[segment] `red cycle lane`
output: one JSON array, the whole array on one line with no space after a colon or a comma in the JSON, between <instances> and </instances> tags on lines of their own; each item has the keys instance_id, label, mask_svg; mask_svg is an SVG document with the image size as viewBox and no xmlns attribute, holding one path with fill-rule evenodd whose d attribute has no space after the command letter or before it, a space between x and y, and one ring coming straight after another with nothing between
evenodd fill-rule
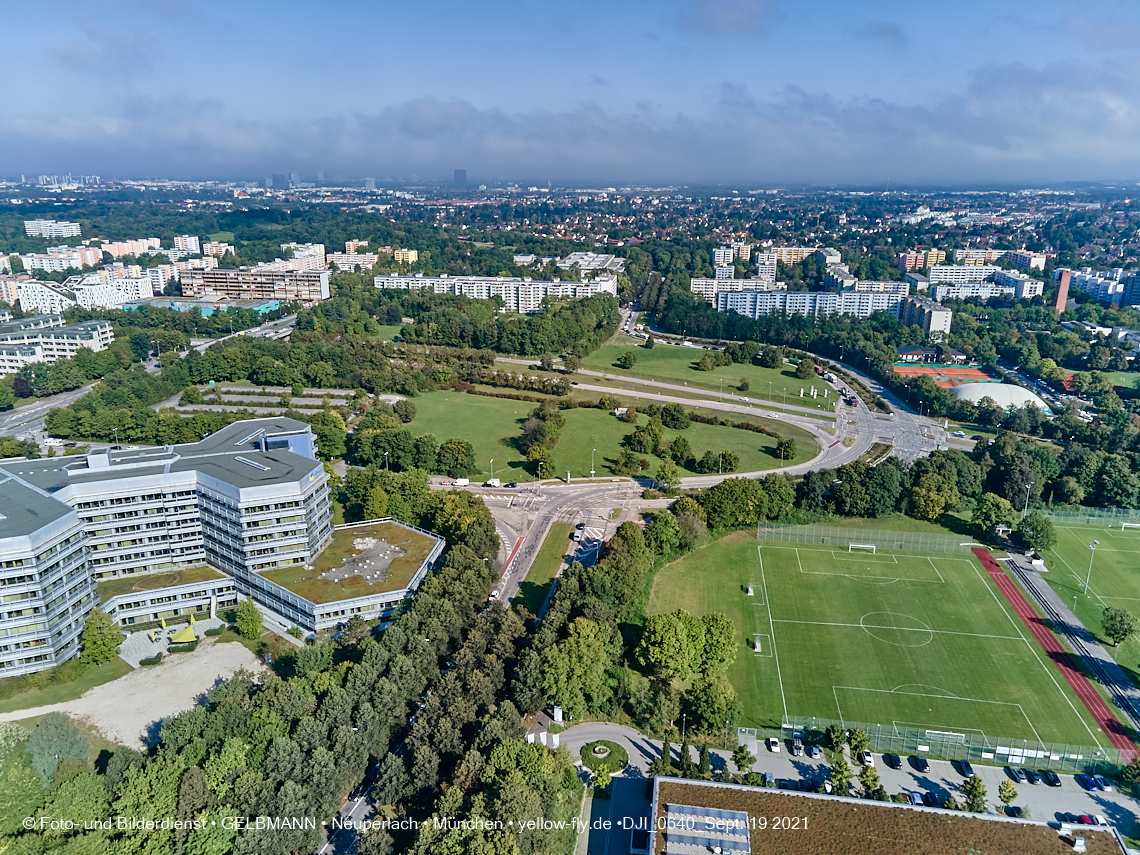
<instances>
[{"instance_id":1,"label":"red cycle lane","mask_svg":"<svg viewBox=\"0 0 1140 855\"><path fill-rule=\"evenodd\" d=\"M998 588L1049 657L1054 661L1066 680L1117 749L1121 751L1126 762L1136 751L1136 747L1130 739L1127 731L1085 675L1080 672L1073 661L1071 655L1064 650L1055 634L1042 621L1005 571L985 548L975 547L972 551L989 574Z\"/></svg>"}]
</instances>

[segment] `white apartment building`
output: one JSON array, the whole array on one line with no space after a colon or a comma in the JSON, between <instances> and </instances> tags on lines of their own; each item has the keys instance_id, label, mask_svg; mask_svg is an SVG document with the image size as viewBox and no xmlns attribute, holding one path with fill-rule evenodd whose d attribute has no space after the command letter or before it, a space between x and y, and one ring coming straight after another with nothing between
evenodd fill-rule
<instances>
[{"instance_id":1,"label":"white apartment building","mask_svg":"<svg viewBox=\"0 0 1140 855\"><path fill-rule=\"evenodd\" d=\"M756 266L756 275L760 278L775 281L777 274L777 258L775 253L769 252L759 252L755 254Z\"/></svg>"},{"instance_id":2,"label":"white apartment building","mask_svg":"<svg viewBox=\"0 0 1140 855\"><path fill-rule=\"evenodd\" d=\"M1044 270L1047 258L1044 254L1025 250L1016 250L1010 252L1008 255L1015 265L1022 269L1033 269Z\"/></svg>"},{"instance_id":3,"label":"white apartment building","mask_svg":"<svg viewBox=\"0 0 1140 855\"><path fill-rule=\"evenodd\" d=\"M62 238L82 236L80 224L68 221L60 221L45 219L38 219L24 222L25 230L27 237Z\"/></svg>"},{"instance_id":4,"label":"white apartment building","mask_svg":"<svg viewBox=\"0 0 1140 855\"><path fill-rule=\"evenodd\" d=\"M81 247L58 246L48 248L47 252L43 254L36 253L19 256L26 272L39 269L51 272L62 272L69 269L78 269L102 263L102 254L100 250Z\"/></svg>"},{"instance_id":5,"label":"white apartment building","mask_svg":"<svg viewBox=\"0 0 1140 855\"><path fill-rule=\"evenodd\" d=\"M536 281L514 277L442 276L436 277L389 275L377 275L374 280L375 287L405 290L422 290L466 296L473 299L488 299L497 296L504 302L504 312L523 314L540 313L544 298L582 298L604 293L617 296L617 276L612 273L603 273L588 281Z\"/></svg>"},{"instance_id":6,"label":"white apartment building","mask_svg":"<svg viewBox=\"0 0 1140 855\"><path fill-rule=\"evenodd\" d=\"M345 252L347 253L331 253L326 256L326 261L330 266L335 264L340 271L352 271L359 267L363 270L368 271L372 269L378 261L379 255L372 253Z\"/></svg>"},{"instance_id":7,"label":"white apartment building","mask_svg":"<svg viewBox=\"0 0 1140 855\"><path fill-rule=\"evenodd\" d=\"M731 311L754 318L775 314L800 315L815 317L839 314L866 318L879 311L888 311L897 315L899 303L905 298L899 295L870 292L790 292L786 290L775 290L765 291L752 290L736 292L722 291L717 294L717 311Z\"/></svg>"},{"instance_id":8,"label":"white apartment building","mask_svg":"<svg viewBox=\"0 0 1140 855\"><path fill-rule=\"evenodd\" d=\"M84 347L96 352L105 351L115 339L111 324L106 321L89 321L68 325L59 314L49 314L22 318L17 320L10 319L0 322L0 375L15 372L29 364L41 362L51 363L60 359L73 357L79 349Z\"/></svg>"},{"instance_id":9,"label":"white apartment building","mask_svg":"<svg viewBox=\"0 0 1140 855\"><path fill-rule=\"evenodd\" d=\"M899 316L903 323L914 326L920 326L932 340L941 341L950 333L952 318L952 311L929 298L921 296L911 296L902 301L899 308Z\"/></svg>"},{"instance_id":10,"label":"white apartment building","mask_svg":"<svg viewBox=\"0 0 1140 855\"><path fill-rule=\"evenodd\" d=\"M870 292L895 294L903 296L909 295L910 289L910 283L903 281L886 281L858 280L854 284L850 289L856 292Z\"/></svg>"},{"instance_id":11,"label":"white apartment building","mask_svg":"<svg viewBox=\"0 0 1140 855\"><path fill-rule=\"evenodd\" d=\"M983 302L995 297L1014 297L1016 292L1014 287L990 282L967 282L963 283L950 283L932 284L930 288L931 297L938 302L949 300L977 299Z\"/></svg>"},{"instance_id":12,"label":"white apartment building","mask_svg":"<svg viewBox=\"0 0 1140 855\"><path fill-rule=\"evenodd\" d=\"M716 305L717 301L717 294L722 291L729 291L738 292L748 290L786 290L785 286L772 280L764 279L719 279L695 277L690 279L690 289L692 293L711 304Z\"/></svg>"},{"instance_id":13,"label":"white apartment building","mask_svg":"<svg viewBox=\"0 0 1140 855\"><path fill-rule=\"evenodd\" d=\"M64 289L60 284L32 279L19 281L17 286L18 298L21 307L24 312L42 314L61 314L68 308L77 305L75 293Z\"/></svg>"},{"instance_id":14,"label":"white apartment building","mask_svg":"<svg viewBox=\"0 0 1140 855\"><path fill-rule=\"evenodd\" d=\"M720 280L729 280L734 278L735 272L735 268L731 266L718 266L714 268L714 278Z\"/></svg>"},{"instance_id":15,"label":"white apartment building","mask_svg":"<svg viewBox=\"0 0 1140 855\"><path fill-rule=\"evenodd\" d=\"M969 264L984 264L996 261L1006 255L1008 250L972 248L954 249L953 259L955 263L964 265Z\"/></svg>"},{"instance_id":16,"label":"white apartment building","mask_svg":"<svg viewBox=\"0 0 1140 855\"><path fill-rule=\"evenodd\" d=\"M1028 299L1043 295L1044 283L1040 280L1034 279L1023 273L1003 269L995 272L992 277L995 284L1005 286L1013 287L1016 299Z\"/></svg>"},{"instance_id":17,"label":"white apartment building","mask_svg":"<svg viewBox=\"0 0 1140 855\"><path fill-rule=\"evenodd\" d=\"M591 252L575 252L557 261L557 267L568 270L576 265L582 274L597 271L607 271L615 273L625 271L625 259L617 257L612 254L599 254ZM727 263L731 264L731 257Z\"/></svg>"},{"instance_id":18,"label":"white apartment building","mask_svg":"<svg viewBox=\"0 0 1140 855\"><path fill-rule=\"evenodd\" d=\"M200 240L198 236L186 235L183 235L174 237L174 249L185 251L195 254L201 254Z\"/></svg>"},{"instance_id":19,"label":"white apartment building","mask_svg":"<svg viewBox=\"0 0 1140 855\"><path fill-rule=\"evenodd\" d=\"M713 249L713 262L714 266L732 266L735 256L735 252L732 246L722 246Z\"/></svg>"},{"instance_id":20,"label":"white apartment building","mask_svg":"<svg viewBox=\"0 0 1140 855\"><path fill-rule=\"evenodd\" d=\"M859 279L852 274L846 264L836 263L827 265L825 269L825 285L829 288L833 288L840 291L852 289Z\"/></svg>"},{"instance_id":21,"label":"white apartment building","mask_svg":"<svg viewBox=\"0 0 1140 855\"><path fill-rule=\"evenodd\" d=\"M932 265L928 270L926 275L931 286L941 283L980 283L988 279L1001 268L993 265L979 264L972 265Z\"/></svg>"},{"instance_id":22,"label":"white apartment building","mask_svg":"<svg viewBox=\"0 0 1140 855\"><path fill-rule=\"evenodd\" d=\"M752 249L752 245L744 242L733 242L731 246L733 250L735 257L746 261L750 260Z\"/></svg>"},{"instance_id":23,"label":"white apartment building","mask_svg":"<svg viewBox=\"0 0 1140 855\"><path fill-rule=\"evenodd\" d=\"M418 250L408 249L395 249L393 252L394 261L397 263L413 264L417 262L419 255Z\"/></svg>"},{"instance_id":24,"label":"white apartment building","mask_svg":"<svg viewBox=\"0 0 1140 855\"><path fill-rule=\"evenodd\" d=\"M271 263L273 270L322 270L326 268L326 259L325 244L299 244L291 242L281 245L281 250L287 253L292 251L292 257L284 261L280 260Z\"/></svg>"},{"instance_id":25,"label":"white apartment building","mask_svg":"<svg viewBox=\"0 0 1140 855\"><path fill-rule=\"evenodd\" d=\"M61 284L31 280L20 282L17 289L21 306L25 312L50 313L61 314L66 308L77 305L85 309L115 308L133 300L149 299L155 295L150 277L128 278L106 278L96 274L85 276L73 276Z\"/></svg>"},{"instance_id":26,"label":"white apartment building","mask_svg":"<svg viewBox=\"0 0 1140 855\"><path fill-rule=\"evenodd\" d=\"M109 242L102 244L99 248L100 252L105 252L117 258L129 255L142 255L157 252L161 247L160 238L154 238Z\"/></svg>"}]
</instances>

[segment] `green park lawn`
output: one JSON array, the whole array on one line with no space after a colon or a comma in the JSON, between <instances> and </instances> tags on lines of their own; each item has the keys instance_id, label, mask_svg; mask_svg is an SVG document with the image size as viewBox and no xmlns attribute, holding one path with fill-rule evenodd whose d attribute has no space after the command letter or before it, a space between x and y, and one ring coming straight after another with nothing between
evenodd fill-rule
<instances>
[{"instance_id":1,"label":"green park lawn","mask_svg":"<svg viewBox=\"0 0 1140 855\"><path fill-rule=\"evenodd\" d=\"M475 447L476 467L473 477L490 477L492 458L496 476L503 480L529 480L525 459L516 444L523 422L535 405L528 402L448 392L435 392L416 398L417 416L409 426L414 434L432 433L440 443L453 436L465 439ZM566 421L553 455L556 472L543 474L561 478L569 468L573 477L589 477L592 450L596 449L593 468L598 475L610 476L622 449L622 439L633 431L633 426L606 412L593 408L563 410ZM665 429L665 438L670 441L681 432L698 458L707 450L735 452L741 459L739 471L757 471L809 460L818 452L816 441L807 432L789 425L765 420L763 423L797 440L797 457L792 461L778 461L773 452L777 440L762 434L728 427L693 424L683 432ZM650 455L652 472L661 462Z\"/></svg>"},{"instance_id":2,"label":"green park lawn","mask_svg":"<svg viewBox=\"0 0 1140 855\"><path fill-rule=\"evenodd\" d=\"M553 523L525 579L521 584L514 601L526 607L532 614L537 615L546 599L553 580L561 566L563 559L569 548L569 539L574 527L571 523Z\"/></svg>"},{"instance_id":3,"label":"green park lawn","mask_svg":"<svg viewBox=\"0 0 1140 855\"><path fill-rule=\"evenodd\" d=\"M376 337L384 341L390 341L400 334L403 324L381 324L379 333Z\"/></svg>"},{"instance_id":4,"label":"green park lawn","mask_svg":"<svg viewBox=\"0 0 1140 855\"><path fill-rule=\"evenodd\" d=\"M1137 559L1140 554L1140 529L1121 530L1120 522L1113 525L1104 520L1093 524L1055 524L1058 541L1056 547L1045 552L1044 556L1049 572L1042 576L1067 604L1090 631L1097 634L1106 650L1128 671L1136 682L1140 685L1140 639L1134 636L1115 648L1102 634L1102 617L1105 606L1120 607L1140 617L1140 576L1137 572ZM1094 555L1090 547L1093 540L1099 541ZM1085 593L1086 578L1089 587Z\"/></svg>"},{"instance_id":5,"label":"green park lawn","mask_svg":"<svg viewBox=\"0 0 1140 855\"><path fill-rule=\"evenodd\" d=\"M647 611L652 614L683 608L695 614L722 612L738 627L738 656L728 673L742 705L742 727L776 727L785 715L965 733L981 730L990 736L1108 746L1109 742L970 553L860 552L808 544L757 542L753 531L730 534L662 568L657 574ZM899 521L889 518L881 524L888 528Z\"/></svg>"},{"instance_id":6,"label":"green park lawn","mask_svg":"<svg viewBox=\"0 0 1140 855\"><path fill-rule=\"evenodd\" d=\"M703 372L696 367L702 356L712 352L703 349L658 345L652 349L608 345L599 348L582 360L580 367L605 373L617 378L625 376L693 386L702 389L744 395L753 400L812 406L814 401L808 396L810 387L815 386L820 397L815 400L822 403L824 390L830 388L821 379L800 380L794 376L794 366L784 365L776 370L748 364L734 364ZM628 350L637 356L637 363L629 370L618 368L615 362ZM747 379L750 385L749 392L735 392L741 379ZM834 404L834 391L829 391L828 403ZM801 399L799 393L802 387L805 397Z\"/></svg>"},{"instance_id":7,"label":"green park lawn","mask_svg":"<svg viewBox=\"0 0 1140 855\"><path fill-rule=\"evenodd\" d=\"M1110 381L1115 385L1130 389L1136 388L1135 384L1140 380L1140 373L1134 372L1109 372Z\"/></svg>"},{"instance_id":8,"label":"green park lawn","mask_svg":"<svg viewBox=\"0 0 1140 855\"><path fill-rule=\"evenodd\" d=\"M0 702L0 713L33 708L75 699L91 688L113 681L133 670L124 660L117 656L100 666L90 666L77 678L68 682L49 685L41 689L27 688Z\"/></svg>"},{"instance_id":9,"label":"green park lawn","mask_svg":"<svg viewBox=\"0 0 1140 855\"><path fill-rule=\"evenodd\" d=\"M227 231L223 231L216 233L207 236L208 240L218 242L227 242L232 243L235 239L235 233Z\"/></svg>"}]
</instances>

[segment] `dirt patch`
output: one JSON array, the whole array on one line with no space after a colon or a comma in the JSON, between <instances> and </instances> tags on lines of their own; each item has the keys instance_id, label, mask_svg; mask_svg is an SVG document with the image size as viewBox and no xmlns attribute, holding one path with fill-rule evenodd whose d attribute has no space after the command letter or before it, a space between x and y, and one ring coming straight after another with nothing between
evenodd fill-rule
<instances>
[{"instance_id":1,"label":"dirt patch","mask_svg":"<svg viewBox=\"0 0 1140 855\"><path fill-rule=\"evenodd\" d=\"M189 709L202 702L205 692L243 667L257 673L265 667L246 647L236 643L218 644L212 639L204 639L193 653L169 654L159 665L142 667L112 682L91 689L78 699L57 704L0 715L0 721L16 720L60 711L87 721L109 740L131 747L145 749L157 741L159 726L162 719Z\"/></svg>"}]
</instances>

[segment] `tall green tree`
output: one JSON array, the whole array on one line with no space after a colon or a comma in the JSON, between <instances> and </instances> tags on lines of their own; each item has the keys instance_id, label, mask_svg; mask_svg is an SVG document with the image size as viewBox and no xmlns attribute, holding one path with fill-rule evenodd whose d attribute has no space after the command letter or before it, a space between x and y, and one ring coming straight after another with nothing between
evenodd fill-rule
<instances>
[{"instance_id":1,"label":"tall green tree","mask_svg":"<svg viewBox=\"0 0 1140 855\"><path fill-rule=\"evenodd\" d=\"M112 617L99 609L93 609L87 618L83 632L83 651L80 659L86 663L98 665L113 660L123 639L122 633Z\"/></svg>"},{"instance_id":2,"label":"tall green tree","mask_svg":"<svg viewBox=\"0 0 1140 855\"><path fill-rule=\"evenodd\" d=\"M1133 636L1140 632L1140 620L1126 610L1111 606L1106 606L1103 611L1102 618L1102 624L1105 634L1112 643L1116 647Z\"/></svg>"},{"instance_id":3,"label":"tall green tree","mask_svg":"<svg viewBox=\"0 0 1140 855\"><path fill-rule=\"evenodd\" d=\"M1018 534L1023 543L1034 550L1044 550L1049 549L1056 545L1057 539L1055 528L1051 520L1038 511L1033 511L1026 516L1024 520L1020 521L1017 528Z\"/></svg>"},{"instance_id":4,"label":"tall green tree","mask_svg":"<svg viewBox=\"0 0 1140 855\"><path fill-rule=\"evenodd\" d=\"M235 618L235 625L238 632L242 637L251 640L260 637L262 630L262 615L250 598L245 598L237 607Z\"/></svg>"},{"instance_id":5,"label":"tall green tree","mask_svg":"<svg viewBox=\"0 0 1140 855\"><path fill-rule=\"evenodd\" d=\"M544 655L544 690L549 701L560 705L573 717L580 718L597 709L613 694L605 677L612 662L602 630L596 622L583 618L577 618L569 624L567 637L547 649Z\"/></svg>"}]
</instances>

